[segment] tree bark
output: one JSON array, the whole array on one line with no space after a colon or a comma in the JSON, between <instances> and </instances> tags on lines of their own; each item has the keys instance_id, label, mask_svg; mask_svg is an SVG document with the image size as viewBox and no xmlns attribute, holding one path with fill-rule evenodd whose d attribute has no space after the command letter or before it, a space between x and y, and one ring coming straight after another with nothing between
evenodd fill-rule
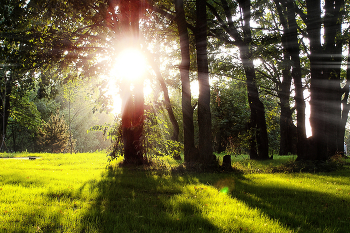
<instances>
[{"instance_id":1,"label":"tree bark","mask_svg":"<svg viewBox=\"0 0 350 233\"><path fill-rule=\"evenodd\" d=\"M178 141L179 133L179 126L178 122L175 117L175 115L172 108L168 91L168 89L164 80L159 69L159 68L155 62L152 62L152 66L158 80L160 84L162 90L164 94L164 98L165 106L169 116L170 121L173 127L173 133L171 137L171 140Z\"/></svg>"},{"instance_id":2,"label":"tree bark","mask_svg":"<svg viewBox=\"0 0 350 233\"><path fill-rule=\"evenodd\" d=\"M281 86L281 123L280 127L281 131L280 154L297 153L299 157L302 157L305 149L306 132L305 127L305 103L303 95L303 92L299 51L300 52L297 35L297 25L295 17L295 7L293 1L291 0L286 1L274 0L279 17L284 31L283 30L282 44L284 48L285 64L292 63L291 68L288 64L283 71L283 80ZM292 121L292 112L289 103L291 80L291 76L294 80L295 90L295 102L297 113L297 123L296 138L295 135L294 125ZM295 150L294 144L295 140L297 145Z\"/></svg>"},{"instance_id":3,"label":"tree bark","mask_svg":"<svg viewBox=\"0 0 350 233\"><path fill-rule=\"evenodd\" d=\"M323 93L325 93L325 85L321 82L323 82L323 74L321 66L322 62L321 55L322 57L321 36L321 10L320 1L316 0L306 0L307 6L307 12L308 22L306 22L307 26L307 30L310 41L310 71L311 75L310 94L310 107L311 111L310 116L310 122L312 129L312 138L309 139L309 150L305 159L311 160L315 160L319 157L326 157L326 147L324 135L325 130L324 127L324 102Z\"/></svg>"},{"instance_id":4,"label":"tree bark","mask_svg":"<svg viewBox=\"0 0 350 233\"><path fill-rule=\"evenodd\" d=\"M344 4L344 0L332 1L327 0L325 3L324 30L325 36L325 51L327 60L324 73L329 81L326 108L326 124L325 129L327 134L328 158L343 151L344 138L341 132L342 112L341 107L342 101L341 101L343 92L340 85L341 81L340 76L342 57L342 41L338 38L341 34L342 14L341 9Z\"/></svg>"},{"instance_id":5,"label":"tree bark","mask_svg":"<svg viewBox=\"0 0 350 233\"><path fill-rule=\"evenodd\" d=\"M10 96L12 89L11 76L10 79L11 80L3 79L4 83L3 84L4 88L2 92L0 93L1 95L1 101L0 126L0 134L1 138L0 139L1 141L0 146L0 150L3 151L6 149L6 141L5 143L7 128L9 115L10 113Z\"/></svg>"},{"instance_id":6,"label":"tree bark","mask_svg":"<svg viewBox=\"0 0 350 233\"><path fill-rule=\"evenodd\" d=\"M181 56L182 60L180 66L180 71L182 87L182 104L183 120L184 142L184 158L185 162L196 162L198 153L195 147L194 138L193 110L191 103L191 93L189 75L190 62L189 41L188 33L187 28L187 24L184 11L183 0L174 0L175 7L176 13L176 19L180 40Z\"/></svg>"},{"instance_id":7,"label":"tree bark","mask_svg":"<svg viewBox=\"0 0 350 233\"><path fill-rule=\"evenodd\" d=\"M199 88L198 109L199 142L199 151L200 163L201 163L207 166L213 165L215 162L215 158L213 154L212 143L211 117L210 104L210 90L208 68L207 45L207 27L206 4L206 0L196 0L196 11L197 19L195 31L195 35L197 55L198 77Z\"/></svg>"},{"instance_id":8,"label":"tree bark","mask_svg":"<svg viewBox=\"0 0 350 233\"><path fill-rule=\"evenodd\" d=\"M281 82L280 89L278 95L280 99L280 106L281 110L280 119L280 146L279 155L296 154L296 141L296 131L295 127L293 123L292 115L293 111L290 105L289 100L291 92L291 79L292 81L290 70L290 65L286 65L290 60L287 54L284 62L285 66L282 71L283 75L283 81Z\"/></svg>"},{"instance_id":9,"label":"tree bark","mask_svg":"<svg viewBox=\"0 0 350 233\"><path fill-rule=\"evenodd\" d=\"M251 138L250 143L251 147L250 154L250 159L263 160L269 159L268 150L268 139L266 123L265 116L265 109L263 104L259 98L259 94L258 90L256 86L256 75L254 66L252 58L253 58L251 49L252 41L250 23L251 16L250 11L250 1L239 0L239 5L242 10L244 23L243 30L243 39L242 43L238 46L240 51L240 56L242 61L246 76L246 80L248 93L248 100L251 111L250 121L251 131Z\"/></svg>"},{"instance_id":10,"label":"tree bark","mask_svg":"<svg viewBox=\"0 0 350 233\"><path fill-rule=\"evenodd\" d=\"M226 0L221 0L221 5L226 18L226 23L221 17L221 16L212 5L208 4L210 10L216 18L222 29L233 41L225 39L220 32L213 31L213 33L220 39L237 46L240 51L240 56L246 76L246 82L248 94L248 100L251 112L250 121L250 159L258 159L262 160L269 159L268 152L268 139L265 115L265 109L263 104L259 98L259 93L256 84L256 75L253 60L252 48L253 42L251 36L251 32L250 21L251 17L250 10L250 1L240 0L236 1L238 2L243 14L243 37L239 32L232 19L231 8Z\"/></svg>"},{"instance_id":11,"label":"tree bark","mask_svg":"<svg viewBox=\"0 0 350 233\"><path fill-rule=\"evenodd\" d=\"M341 9L344 3L344 0L332 1L325 1L325 13L324 22L321 16L321 7L320 0L307 0L307 18L305 19L307 27L307 31L310 42L310 53L311 83L310 87L311 97L310 103L311 109L310 122L312 129L312 138L310 141L310 150L304 159L315 160L326 160L340 151L343 151L343 140L341 132L341 100L342 92L340 86L341 50L342 46L341 41L337 36L341 35L341 28L342 20ZM324 30L324 43L321 42L321 37L322 21Z\"/></svg>"},{"instance_id":12,"label":"tree bark","mask_svg":"<svg viewBox=\"0 0 350 233\"><path fill-rule=\"evenodd\" d=\"M287 9L288 28L287 35L287 51L291 58L292 64L292 77L294 81L295 89L295 102L297 114L297 153L298 157L303 157L305 153L306 149L306 134L305 111L305 104L303 92L304 90L302 83L302 77L300 61L300 50L299 46L298 37L296 17L294 1L288 0L286 5Z\"/></svg>"},{"instance_id":13,"label":"tree bark","mask_svg":"<svg viewBox=\"0 0 350 233\"><path fill-rule=\"evenodd\" d=\"M342 100L342 105L343 107L342 112L342 116L340 129L339 137L343 139L344 142L345 130L345 128L348 117L348 112L349 114L350 107L348 103L350 83L350 42L348 42L348 50L347 67L346 80L346 84L343 88L344 97Z\"/></svg>"},{"instance_id":14,"label":"tree bark","mask_svg":"<svg viewBox=\"0 0 350 233\"><path fill-rule=\"evenodd\" d=\"M143 155L144 155L142 138L143 132L144 114L143 78L132 84L125 80L122 97L123 102L122 123L122 130L124 146L124 163L130 165L140 165L144 163ZM134 0L122 0L120 3L120 15L121 27L125 36L128 37L127 46L139 48L139 43L138 39L139 35L139 16L141 9L141 5L140 1ZM134 85L134 91L130 90L131 85Z\"/></svg>"}]
</instances>

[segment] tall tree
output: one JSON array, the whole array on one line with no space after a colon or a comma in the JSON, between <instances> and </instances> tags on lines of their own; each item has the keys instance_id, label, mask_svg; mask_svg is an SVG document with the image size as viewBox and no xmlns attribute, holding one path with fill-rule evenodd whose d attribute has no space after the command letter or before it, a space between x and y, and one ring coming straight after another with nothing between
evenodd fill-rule
<instances>
[{"instance_id":1,"label":"tall tree","mask_svg":"<svg viewBox=\"0 0 350 233\"><path fill-rule=\"evenodd\" d=\"M208 5L211 11L220 25L220 30L211 30L218 38L223 40L227 43L235 44L239 48L240 56L244 69L246 77L246 82L248 94L248 100L251 112L250 119L250 128L251 132L250 147L250 158L262 160L269 159L268 150L268 140L265 116L265 109L263 104L259 98L259 94L256 82L256 74L253 62L254 57L253 54L253 45L254 43L252 37L250 24L251 16L251 5L250 1L237 0L242 16L241 14L242 33L240 33L233 19L233 9L232 4L228 4L227 0L221 0L221 4L217 6L222 8L226 21L226 23L213 5Z\"/></svg>"},{"instance_id":2,"label":"tall tree","mask_svg":"<svg viewBox=\"0 0 350 233\"><path fill-rule=\"evenodd\" d=\"M81 55L82 48L72 45L74 40L78 45L81 41L78 38L85 34L88 27L81 29L77 29L77 21L81 22L81 16L72 17L74 11L68 11L70 4L64 4L54 1L47 1L45 2L38 0L25 1L21 0L12 1L4 0L0 6L0 13L1 17L0 26L0 41L1 45L0 60L2 64L0 71L2 74L1 87L1 95L4 97L2 103L7 103L1 108L5 114L0 114L1 126L1 132L5 135L9 112L11 111L11 106L7 99L15 89L20 92L25 93L34 87L34 82L39 82L40 88L38 92L39 97L45 96L45 86L59 83L63 73L67 71L68 64L74 59L76 65L81 64L85 55ZM66 21L62 21L62 18L71 18L70 22ZM67 56L68 51L74 51ZM47 77L45 73L51 73ZM72 70L73 66L68 69Z\"/></svg>"},{"instance_id":3,"label":"tall tree","mask_svg":"<svg viewBox=\"0 0 350 233\"><path fill-rule=\"evenodd\" d=\"M307 35L310 42L310 71L311 75L310 92L311 96L310 105L311 109L310 122L312 129L312 136L310 140L310 150L300 159L325 160L337 153L343 152L343 144L344 136L341 129L342 112L341 107L342 96L344 92L341 88L341 75L342 41L341 37L342 31L341 27L343 22L344 0L329 1L329 0L324 1L324 8L322 9L323 1L319 0L306 0L305 8L307 13L304 13L303 9L298 9L298 13L302 18L306 26ZM321 34L324 29L324 35Z\"/></svg>"},{"instance_id":4,"label":"tall tree","mask_svg":"<svg viewBox=\"0 0 350 233\"><path fill-rule=\"evenodd\" d=\"M6 74L6 72L0 72L2 73L1 82L1 87L0 91L1 97L1 109L0 118L1 122L0 123L0 127L1 143L0 150L2 150L6 149L6 141L5 143L6 137L6 131L8 123L8 121L10 113L10 98L13 82L12 84L12 79L11 75Z\"/></svg>"},{"instance_id":5,"label":"tall tree","mask_svg":"<svg viewBox=\"0 0 350 233\"><path fill-rule=\"evenodd\" d=\"M134 83L130 83L124 80L123 100L122 119L122 128L124 147L124 163L132 165L139 165L144 163L143 152L142 134L144 122L144 104L143 81L144 80L140 79ZM136 0L123 0L119 2L120 16L121 29L124 34L124 39L126 42L125 46L140 49L139 34L139 23L142 6L141 2ZM131 93L131 85L134 85L134 89ZM116 8L111 8L112 14L115 9ZM113 5L109 6L113 7Z\"/></svg>"},{"instance_id":6,"label":"tall tree","mask_svg":"<svg viewBox=\"0 0 350 233\"><path fill-rule=\"evenodd\" d=\"M165 107L168 113L170 121L171 121L173 128L173 133L171 137L172 140L177 141L179 140L179 125L174 113L173 108L170 101L170 95L169 97L168 87L167 87L164 79L159 68L159 64L155 61L150 60L152 68L155 73L160 85L164 95L164 99Z\"/></svg>"},{"instance_id":7,"label":"tall tree","mask_svg":"<svg viewBox=\"0 0 350 233\"><path fill-rule=\"evenodd\" d=\"M206 165L212 165L215 161L215 157L213 156L212 141L211 119L210 102L210 90L208 68L207 41L207 23L206 0L196 0L196 12L197 18L195 31L195 35L197 55L198 79L199 88L198 107L198 116L199 138L199 152L200 162Z\"/></svg>"},{"instance_id":8,"label":"tall tree","mask_svg":"<svg viewBox=\"0 0 350 233\"><path fill-rule=\"evenodd\" d=\"M284 1L274 0L280 21L283 27L282 45L284 49L285 63L285 67L283 71L283 77L281 95L281 141L280 154L286 154L294 152L289 146L294 144L290 142L294 139L289 137L293 135L291 131L293 127L291 120L292 114L289 104L291 78L293 78L295 87L295 102L297 113L297 155L302 157L305 150L306 144L305 115L305 103L303 93L300 59L300 51L299 47L298 36L295 7L295 6L292 0Z\"/></svg>"},{"instance_id":9,"label":"tall tree","mask_svg":"<svg viewBox=\"0 0 350 233\"><path fill-rule=\"evenodd\" d=\"M251 17L250 10L250 1L239 0L238 2L242 11L243 17L243 38L241 38L239 47L241 55L241 59L243 64L246 75L247 83L248 97L248 101L250 105L251 113L250 121L252 132L251 146L251 150L250 155L251 159L268 159L268 141L266 124L265 115L265 111L263 103L259 100L259 93L255 83L256 77L255 70L253 62L252 43L253 44L251 31L250 24Z\"/></svg>"},{"instance_id":10,"label":"tall tree","mask_svg":"<svg viewBox=\"0 0 350 233\"><path fill-rule=\"evenodd\" d=\"M185 14L183 0L174 0L175 7L176 13L176 20L180 39L181 59L180 70L182 89L182 104L183 120L184 142L184 158L185 162L195 162L197 159L197 155L198 153L195 147L194 138L193 110L191 103L191 94L189 74L190 64L190 52L189 45L190 45Z\"/></svg>"}]
</instances>

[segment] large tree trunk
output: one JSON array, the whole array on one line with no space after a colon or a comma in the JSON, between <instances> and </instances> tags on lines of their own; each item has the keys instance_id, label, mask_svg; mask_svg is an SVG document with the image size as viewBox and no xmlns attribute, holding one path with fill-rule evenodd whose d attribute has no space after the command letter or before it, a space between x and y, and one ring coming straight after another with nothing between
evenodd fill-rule
<instances>
[{"instance_id":1,"label":"large tree trunk","mask_svg":"<svg viewBox=\"0 0 350 233\"><path fill-rule=\"evenodd\" d=\"M341 101L343 92L340 85L341 81L340 76L342 57L342 42L339 37L342 31L341 27L342 21L342 8L344 4L344 0L339 0L337 1L325 1L325 15L324 22L325 42L324 46L327 60L324 73L329 81L329 89L326 107L326 125L325 129L327 133L328 158L343 151L344 136L341 133L342 112L341 107L342 101Z\"/></svg>"},{"instance_id":2,"label":"large tree trunk","mask_svg":"<svg viewBox=\"0 0 350 233\"><path fill-rule=\"evenodd\" d=\"M311 96L310 103L310 122L312 129L312 138L309 139L309 149L304 159L315 160L319 157L326 157L326 147L324 135L324 104L323 93L325 93L325 84L327 83L322 83L323 76L322 67L319 65L323 63L321 57L322 56L321 37L321 10L320 1L313 1L307 0L308 10L308 17L307 28L308 34L310 41L310 71L311 75L310 96Z\"/></svg>"},{"instance_id":3,"label":"large tree trunk","mask_svg":"<svg viewBox=\"0 0 350 233\"><path fill-rule=\"evenodd\" d=\"M293 111L290 106L289 100L291 92L291 79L292 81L290 70L290 66L286 65L282 72L283 74L283 81L281 82L280 89L278 95L280 99L281 114L280 115L280 147L279 154L281 155L296 154L296 146L294 146L296 143L296 132L295 127L293 123L292 115ZM291 61L287 57L284 62L287 64Z\"/></svg>"},{"instance_id":4,"label":"large tree trunk","mask_svg":"<svg viewBox=\"0 0 350 233\"><path fill-rule=\"evenodd\" d=\"M142 78L136 82L138 83L133 83L134 89L132 92L130 89L130 83L126 80L124 80L125 84L123 92L123 106L124 104L122 115L122 130L124 146L124 163L131 165L140 165L144 163L142 139L144 119L144 107L143 84L143 80ZM126 46L137 48L139 47L139 16L141 9L141 5L140 1L134 0L122 0L120 3L121 27L125 36L126 36L128 41Z\"/></svg>"},{"instance_id":5,"label":"large tree trunk","mask_svg":"<svg viewBox=\"0 0 350 233\"><path fill-rule=\"evenodd\" d=\"M265 116L265 112L263 103L259 100L259 94L255 82L255 70L253 66L253 62L246 60L244 66L247 81L248 99L249 104L251 112L250 121L250 130L251 128L250 137L251 137L250 142L250 158L257 160L264 160L269 159L268 152L268 139L266 123ZM241 59L249 59L241 55Z\"/></svg>"},{"instance_id":6,"label":"large tree trunk","mask_svg":"<svg viewBox=\"0 0 350 233\"><path fill-rule=\"evenodd\" d=\"M265 116L265 109L263 104L259 98L259 93L256 84L256 76L251 49L252 41L250 23L251 16L250 11L250 1L238 0L239 4L241 9L242 9L244 21L243 32L244 36L243 41L239 44L240 56L242 61L246 76L246 80L248 93L248 100L251 111L250 122L251 132L250 149L250 159L263 160L269 159L268 150L268 139L266 123Z\"/></svg>"},{"instance_id":7,"label":"large tree trunk","mask_svg":"<svg viewBox=\"0 0 350 233\"><path fill-rule=\"evenodd\" d=\"M301 157L305 149L306 132L305 127L305 102L303 97L303 93L301 72L299 50L300 52L297 35L297 24L295 18L295 7L293 1L291 0L286 1L274 0L281 24L283 25L283 30L282 44L285 50L284 49L285 62L286 66L283 71L283 80L281 86L280 101L281 99L281 122L280 127L281 131L280 148L280 154L296 153ZM291 76L294 80L295 90L295 99L297 114L297 123L296 138L295 135L295 129L292 119L292 113L289 102L291 82ZM297 145L295 149L295 141ZM291 67L287 64L292 64Z\"/></svg>"},{"instance_id":8,"label":"large tree trunk","mask_svg":"<svg viewBox=\"0 0 350 233\"><path fill-rule=\"evenodd\" d=\"M206 5L206 0L196 0L197 23L195 33L197 55L198 77L199 88L198 109L199 142L199 154L200 160L199 162L207 166L213 165L215 162L215 158L213 154L212 143L211 117L210 104L210 90L208 70L207 43L207 28Z\"/></svg>"},{"instance_id":9,"label":"large tree trunk","mask_svg":"<svg viewBox=\"0 0 350 233\"><path fill-rule=\"evenodd\" d=\"M237 0L243 14L243 21L242 23L243 35L242 37L232 18L232 9L226 0L221 0L221 5L227 21L227 24L212 5L208 4L210 10L215 16L218 21L222 24L222 28L234 41L229 40L214 31L213 33L217 35L219 39L222 39L229 43L235 44L240 49L240 56L246 76L246 82L248 94L248 100L251 112L250 121L250 159L258 159L262 160L269 159L268 152L268 137L265 116L265 109L263 104L259 98L259 93L256 84L256 75L253 61L252 46L253 42L251 36L251 32L250 21L251 17L250 8L250 1L242 0Z\"/></svg>"},{"instance_id":10,"label":"large tree trunk","mask_svg":"<svg viewBox=\"0 0 350 233\"><path fill-rule=\"evenodd\" d=\"M297 114L297 153L298 157L303 157L305 153L306 147L306 135L305 112L305 104L303 92L302 77L300 61L300 51L299 47L297 27L296 16L295 10L294 1L288 0L286 4L287 10L288 25L287 38L287 51L291 57L292 65L292 77L294 81L295 91L295 102Z\"/></svg>"},{"instance_id":11,"label":"large tree trunk","mask_svg":"<svg viewBox=\"0 0 350 233\"><path fill-rule=\"evenodd\" d=\"M6 148L6 144L5 142L9 115L10 113L10 96L12 89L11 81L4 79L2 84L4 88L1 89L4 90L0 92L1 96L1 100L0 125L0 137L1 135L0 141L1 139L0 146L0 151L3 151L8 148Z\"/></svg>"},{"instance_id":12,"label":"large tree trunk","mask_svg":"<svg viewBox=\"0 0 350 233\"><path fill-rule=\"evenodd\" d=\"M324 28L324 44L321 43L321 34L322 24L320 0L307 0L307 20L306 20L308 36L310 41L310 50L311 84L310 88L311 94L311 98L310 102L311 110L310 122L312 129L312 138L310 142L310 150L305 159L318 160L324 160L328 159L339 151L343 151L343 139L341 135L341 96L342 94L340 86L341 48L341 41L336 39L341 33L341 24L342 22L340 9L345 2L341 0L335 1L326 1L325 7Z\"/></svg>"},{"instance_id":13,"label":"large tree trunk","mask_svg":"<svg viewBox=\"0 0 350 233\"><path fill-rule=\"evenodd\" d=\"M342 114L341 124L340 128L339 137L343 139L344 141L345 132L345 128L348 116L349 110L350 107L348 103L350 83L350 41L348 44L348 52L347 65L346 84L343 88L344 97L342 100L342 107L343 105Z\"/></svg>"},{"instance_id":14,"label":"large tree trunk","mask_svg":"<svg viewBox=\"0 0 350 233\"><path fill-rule=\"evenodd\" d=\"M190 62L189 41L188 33L187 28L187 24L184 11L183 0L174 0L176 13L176 19L180 40L181 55L182 61L180 65L180 71L182 87L182 104L183 120L184 142L184 158L185 162L195 162L197 159L197 155L198 153L195 147L194 140L193 109L191 103L191 93L189 75Z\"/></svg>"}]
</instances>

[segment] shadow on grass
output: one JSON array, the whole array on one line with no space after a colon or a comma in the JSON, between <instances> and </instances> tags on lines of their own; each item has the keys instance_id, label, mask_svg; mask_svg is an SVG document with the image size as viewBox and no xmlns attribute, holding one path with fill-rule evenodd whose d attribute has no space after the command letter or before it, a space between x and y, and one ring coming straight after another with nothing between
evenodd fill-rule
<instances>
[{"instance_id":1,"label":"shadow on grass","mask_svg":"<svg viewBox=\"0 0 350 233\"><path fill-rule=\"evenodd\" d=\"M236 199L244 203L253 209L258 209L270 218L279 222L283 225L296 232L350 232L350 198L344 198L324 192L312 191L306 188L300 188L280 186L276 183L263 185L259 184L257 180L242 179L237 176L231 176L234 183L234 188L230 193L231 197ZM332 176L333 175L325 173L327 178L343 177L349 175L349 171ZM211 182L220 182L219 180L215 181L208 177L197 176L202 183Z\"/></svg>"},{"instance_id":2,"label":"shadow on grass","mask_svg":"<svg viewBox=\"0 0 350 233\"><path fill-rule=\"evenodd\" d=\"M25 213L25 219L15 220L17 225L16 232L39 232L133 232L221 232L225 231L206 219L203 215L199 205L186 199L182 194L184 192L183 187L193 183L192 192L200 192L204 184L212 185L218 189L222 187L231 185L230 191L231 198L243 203L252 209L257 209L271 219L280 223L295 232L349 232L350 210L350 198L344 199L334 194L314 191L298 186L288 186L284 183L279 186L278 182L260 184L258 179L247 179L243 174L221 173L201 173L175 174L169 175L159 172L122 168L113 168L105 171L101 179L88 181L75 191L69 189L48 191L44 193L50 207L44 205L40 207L33 206L29 213ZM344 177L350 172L327 174L318 179L326 182L338 177ZM74 209L81 214L69 219L74 221L68 227L66 218ZM249 223L237 218L236 222L247 227L248 231L255 232L249 228ZM80 199L84 207L80 209L73 204ZM65 208L60 208L64 204L71 209L64 214ZM209 198L214 198L205 192L203 195ZM87 189L91 195L86 194ZM239 208L237 205L232 208ZM22 183L22 178L18 180Z\"/></svg>"},{"instance_id":3,"label":"shadow on grass","mask_svg":"<svg viewBox=\"0 0 350 233\"><path fill-rule=\"evenodd\" d=\"M172 198L181 192L182 185L189 183L190 176L179 179L173 176L157 175L149 171L128 169L126 168L114 168L108 170L100 181L90 187L98 191L98 196L83 216L80 232L180 232L218 232L218 229L200 215L197 207L188 203L181 203L174 208L171 204Z\"/></svg>"}]
</instances>

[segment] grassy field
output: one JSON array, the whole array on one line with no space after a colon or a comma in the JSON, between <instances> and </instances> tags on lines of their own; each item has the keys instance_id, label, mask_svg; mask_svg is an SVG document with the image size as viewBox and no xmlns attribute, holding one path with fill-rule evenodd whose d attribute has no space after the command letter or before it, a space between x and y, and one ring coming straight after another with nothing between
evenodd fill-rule
<instances>
[{"instance_id":1,"label":"grassy field","mask_svg":"<svg viewBox=\"0 0 350 233\"><path fill-rule=\"evenodd\" d=\"M153 170L118 168L115 163L108 165L106 154L102 153L66 154L12 154L11 157L24 157L29 156L40 157L35 160L21 159L0 159L0 232L173 232L350 232L350 168L328 173L263 173L294 158L292 157L276 157L274 161L253 162L240 157L233 158L234 166L245 173L219 173L171 172L163 168L175 167L178 163L169 158L164 158L157 160L164 170ZM6 157L10 154L0 154L0 157Z\"/></svg>"}]
</instances>

